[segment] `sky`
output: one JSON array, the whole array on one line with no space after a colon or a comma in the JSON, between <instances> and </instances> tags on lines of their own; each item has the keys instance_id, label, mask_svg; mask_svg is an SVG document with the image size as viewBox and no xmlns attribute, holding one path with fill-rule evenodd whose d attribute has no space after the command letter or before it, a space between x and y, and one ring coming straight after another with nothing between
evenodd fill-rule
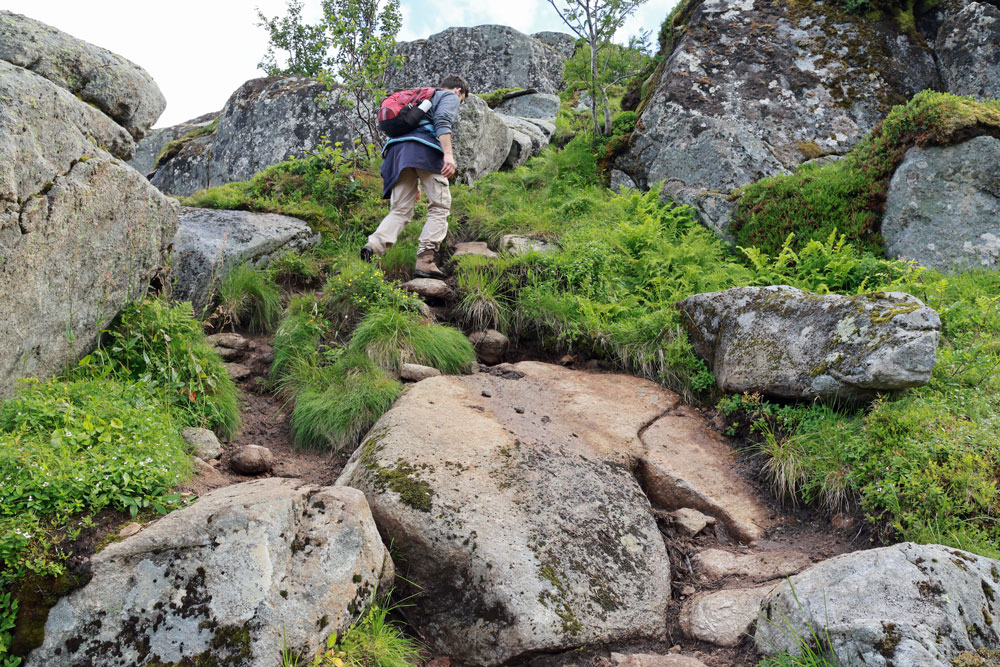
<instances>
[{"instance_id":1,"label":"sky","mask_svg":"<svg viewBox=\"0 0 1000 667\"><path fill-rule=\"evenodd\" d=\"M140 0L0 0L0 8L23 14L123 56L145 68L154 78L167 100L167 107L154 127L171 126L203 114L220 110L232 92L246 81L263 75L256 67L267 48L267 33L257 25L256 7L269 17L285 15L286 0L173 0L169 2ZM471 26L494 23L508 25L528 34L545 30L569 32L547 0L400 0L403 24L398 40L407 41L421 39L452 26ZM677 0L648 0L615 37L620 43L642 30L655 31ZM305 0L304 16L311 22L319 18L320 0Z\"/></svg>"}]
</instances>

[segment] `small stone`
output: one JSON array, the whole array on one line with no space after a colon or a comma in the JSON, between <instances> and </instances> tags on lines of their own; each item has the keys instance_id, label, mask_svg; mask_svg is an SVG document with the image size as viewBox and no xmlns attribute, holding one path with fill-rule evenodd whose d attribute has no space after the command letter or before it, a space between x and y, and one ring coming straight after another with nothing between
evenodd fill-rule
<instances>
[{"instance_id":1,"label":"small stone","mask_svg":"<svg viewBox=\"0 0 1000 667\"><path fill-rule=\"evenodd\" d=\"M224 361L234 361L242 357L243 353L242 350L219 346L216 346L212 348Z\"/></svg>"},{"instance_id":2,"label":"small stone","mask_svg":"<svg viewBox=\"0 0 1000 667\"><path fill-rule=\"evenodd\" d=\"M415 293L426 299L435 299L445 301L450 301L456 299L456 294L444 281L431 278L415 278L402 284L402 287L408 291Z\"/></svg>"},{"instance_id":3,"label":"small stone","mask_svg":"<svg viewBox=\"0 0 1000 667\"><path fill-rule=\"evenodd\" d=\"M831 527L835 529L846 530L850 529L855 525L855 520L851 517L843 513L839 513L833 517L830 522Z\"/></svg>"},{"instance_id":4,"label":"small stone","mask_svg":"<svg viewBox=\"0 0 1000 667\"><path fill-rule=\"evenodd\" d=\"M547 253L554 251L554 246L546 242L540 241L521 235L506 235L501 238L500 248L510 254L517 256L532 252Z\"/></svg>"},{"instance_id":5,"label":"small stone","mask_svg":"<svg viewBox=\"0 0 1000 667\"><path fill-rule=\"evenodd\" d=\"M708 516L696 510L689 508L682 508L675 511L671 514L674 520L674 524L682 534L691 537L696 535L709 525L714 525L716 521L714 517Z\"/></svg>"},{"instance_id":6,"label":"small stone","mask_svg":"<svg viewBox=\"0 0 1000 667\"><path fill-rule=\"evenodd\" d=\"M574 355L566 354L561 357L558 362L559 364L564 366L568 366L578 361L578 356Z\"/></svg>"},{"instance_id":7,"label":"small stone","mask_svg":"<svg viewBox=\"0 0 1000 667\"><path fill-rule=\"evenodd\" d=\"M261 474L269 471L273 464L273 454L268 448L255 445L246 445L235 452L231 459L230 464L231 468L235 471L242 474L249 475Z\"/></svg>"},{"instance_id":8,"label":"small stone","mask_svg":"<svg viewBox=\"0 0 1000 667\"><path fill-rule=\"evenodd\" d=\"M525 412L525 408L519 406L514 408L516 413L518 414L522 414Z\"/></svg>"},{"instance_id":9,"label":"small stone","mask_svg":"<svg viewBox=\"0 0 1000 667\"><path fill-rule=\"evenodd\" d=\"M486 390L481 391L481 396L488 398L492 397L492 393Z\"/></svg>"},{"instance_id":10,"label":"small stone","mask_svg":"<svg viewBox=\"0 0 1000 667\"><path fill-rule=\"evenodd\" d=\"M130 537L138 533L142 530L142 526L140 523L132 522L122 528L118 533L119 537L126 538Z\"/></svg>"},{"instance_id":11,"label":"small stone","mask_svg":"<svg viewBox=\"0 0 1000 667\"><path fill-rule=\"evenodd\" d=\"M485 242L467 242L457 244L453 256L457 258L464 255L477 255L492 259L498 257L497 253L490 250Z\"/></svg>"},{"instance_id":12,"label":"small stone","mask_svg":"<svg viewBox=\"0 0 1000 667\"><path fill-rule=\"evenodd\" d=\"M442 374L438 369L427 366L407 363L402 365L400 369L400 378L406 381L414 382L418 382L427 378L441 376Z\"/></svg>"},{"instance_id":13,"label":"small stone","mask_svg":"<svg viewBox=\"0 0 1000 667\"><path fill-rule=\"evenodd\" d=\"M215 347L220 347L235 350L245 351L249 348L250 343L247 339L240 335L235 333L218 333L206 337L206 340Z\"/></svg>"},{"instance_id":14,"label":"small stone","mask_svg":"<svg viewBox=\"0 0 1000 667\"><path fill-rule=\"evenodd\" d=\"M225 367L231 379L236 380L241 380L249 377L252 373L248 367L242 364L236 363L225 363Z\"/></svg>"},{"instance_id":15,"label":"small stone","mask_svg":"<svg viewBox=\"0 0 1000 667\"><path fill-rule=\"evenodd\" d=\"M688 585L682 586L681 593L682 595L689 596L696 594L696 589L692 586Z\"/></svg>"},{"instance_id":16,"label":"small stone","mask_svg":"<svg viewBox=\"0 0 1000 667\"><path fill-rule=\"evenodd\" d=\"M476 351L477 355L482 362L488 364L497 364L502 360L509 346L509 339L499 331L488 329L490 330L475 332L469 335L469 339Z\"/></svg>"},{"instance_id":17,"label":"small stone","mask_svg":"<svg viewBox=\"0 0 1000 667\"><path fill-rule=\"evenodd\" d=\"M222 455L223 450L222 446L214 432L208 429L196 427L184 427L181 431L181 436L187 444L193 448L193 454L199 458L204 460L217 459Z\"/></svg>"},{"instance_id":18,"label":"small stone","mask_svg":"<svg viewBox=\"0 0 1000 667\"><path fill-rule=\"evenodd\" d=\"M761 603L764 597L774 589L774 584L750 589L732 589L697 595L684 604L679 619L681 629L685 636L723 647L732 647L738 644L753 622L757 619Z\"/></svg>"}]
</instances>

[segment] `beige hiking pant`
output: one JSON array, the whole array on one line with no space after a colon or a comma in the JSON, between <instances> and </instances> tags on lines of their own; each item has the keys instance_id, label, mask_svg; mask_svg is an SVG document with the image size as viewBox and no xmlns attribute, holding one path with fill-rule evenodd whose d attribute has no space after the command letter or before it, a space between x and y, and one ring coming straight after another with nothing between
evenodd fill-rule
<instances>
[{"instance_id":1,"label":"beige hiking pant","mask_svg":"<svg viewBox=\"0 0 1000 667\"><path fill-rule=\"evenodd\" d=\"M382 255L388 246L392 246L407 223L412 220L418 195L418 179L429 203L426 221L419 238L418 254L427 250L437 251L448 232L448 217L451 204L451 197L448 179L441 174L413 168L403 168L391 194L390 211L380 224L377 229L368 239L368 243L377 254Z\"/></svg>"}]
</instances>

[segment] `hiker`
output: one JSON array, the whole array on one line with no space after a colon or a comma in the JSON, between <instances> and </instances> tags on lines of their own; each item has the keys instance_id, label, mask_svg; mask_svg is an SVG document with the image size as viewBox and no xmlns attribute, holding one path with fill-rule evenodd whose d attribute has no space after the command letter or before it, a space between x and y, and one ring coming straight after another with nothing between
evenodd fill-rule
<instances>
[{"instance_id":1,"label":"hiker","mask_svg":"<svg viewBox=\"0 0 1000 667\"><path fill-rule=\"evenodd\" d=\"M412 131L389 140L384 147L381 171L383 182L383 198L390 198L390 210L361 251L361 258L369 262L374 255L383 255L386 249L395 243L400 232L411 221L418 196L418 181L428 200L427 218L420 236L414 274L419 277L443 278L444 274L435 265L435 254L447 233L451 199L448 179L456 173L451 137L452 126L457 117L460 103L464 102L469 93L469 84L461 77L453 75L445 78L430 99L430 108L424 121Z\"/></svg>"}]
</instances>

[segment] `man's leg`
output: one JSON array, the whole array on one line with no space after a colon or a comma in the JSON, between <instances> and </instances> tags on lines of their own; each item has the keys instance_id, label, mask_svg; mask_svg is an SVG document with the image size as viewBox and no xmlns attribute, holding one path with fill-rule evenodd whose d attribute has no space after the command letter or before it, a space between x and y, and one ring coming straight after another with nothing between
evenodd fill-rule
<instances>
[{"instance_id":1,"label":"man's leg","mask_svg":"<svg viewBox=\"0 0 1000 667\"><path fill-rule=\"evenodd\" d=\"M449 181L441 174L417 169L416 171L421 183L423 191L428 199L428 206L427 219L419 238L418 254L428 250L436 252L447 235L448 229L448 216L450 212L451 200Z\"/></svg>"},{"instance_id":2,"label":"man's leg","mask_svg":"<svg viewBox=\"0 0 1000 667\"><path fill-rule=\"evenodd\" d=\"M376 254L382 255L388 247L392 246L405 226L413 218L415 202L418 196L418 178L415 168L405 168L401 172L391 194L390 205L390 211L381 222L375 232L368 237L368 243L366 247Z\"/></svg>"}]
</instances>

